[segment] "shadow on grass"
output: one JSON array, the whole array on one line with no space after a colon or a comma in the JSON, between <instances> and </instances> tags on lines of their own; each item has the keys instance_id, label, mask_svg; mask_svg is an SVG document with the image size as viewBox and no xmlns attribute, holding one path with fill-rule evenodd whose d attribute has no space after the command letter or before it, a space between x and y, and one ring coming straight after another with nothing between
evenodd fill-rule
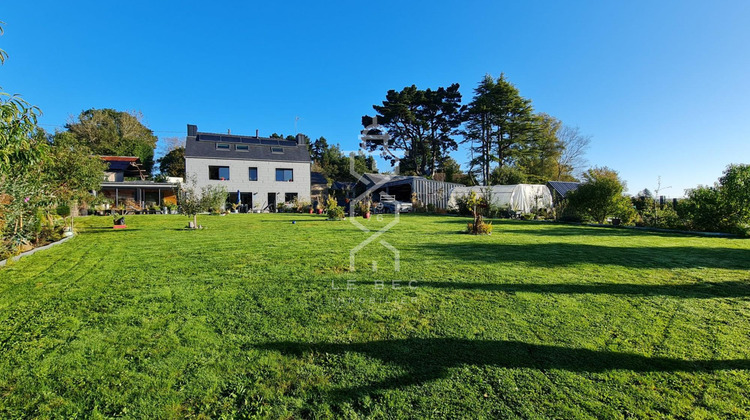
<instances>
[{"instance_id":1,"label":"shadow on grass","mask_svg":"<svg viewBox=\"0 0 750 420\"><path fill-rule=\"evenodd\" d=\"M357 353L379 360L383 363L398 366L406 372L402 375L360 386L333 390L330 395L334 400L343 401L352 400L377 391L415 385L449 376L449 369L461 366L489 366L507 368L557 369L575 372L603 372L613 370L625 370L637 372L709 372L721 370L750 370L750 359L710 360L689 360L661 357L647 357L635 354L603 351L534 344L515 341L496 341L438 338L411 338L413 339L375 341L363 343L343 344L321 343L274 342L257 346L263 349L277 351L289 356L302 357L311 354L334 354Z\"/></svg>"},{"instance_id":2,"label":"shadow on grass","mask_svg":"<svg viewBox=\"0 0 750 420\"><path fill-rule=\"evenodd\" d=\"M750 297L750 280L748 281L709 282L695 284L669 285L660 284L656 285L612 283L574 284L506 284L451 282L418 282L418 287L491 291L498 291L510 293L522 292L546 294L595 294L645 296L667 296L683 298L725 298Z\"/></svg>"},{"instance_id":3,"label":"shadow on grass","mask_svg":"<svg viewBox=\"0 0 750 420\"><path fill-rule=\"evenodd\" d=\"M457 244L437 243L429 243L411 248L415 252L437 253L443 255L448 260L485 262L490 263L517 262L543 267L568 266L578 264L614 265L633 268L699 268L750 269L750 249L687 247L617 247L583 244L559 243L511 244L495 243L461 243Z\"/></svg>"},{"instance_id":4,"label":"shadow on grass","mask_svg":"<svg viewBox=\"0 0 750 420\"><path fill-rule=\"evenodd\" d=\"M114 232L125 232L140 231L143 229L137 228L133 228L129 227L124 229L114 229L110 227L108 228L89 228L81 229L79 232L83 234L98 234Z\"/></svg>"},{"instance_id":5,"label":"shadow on grass","mask_svg":"<svg viewBox=\"0 0 750 420\"><path fill-rule=\"evenodd\" d=\"M495 234L502 234L506 233L539 236L557 237L562 236L619 236L623 237L638 236L681 237L696 237L701 236L699 232L694 234L687 232L666 232L628 229L611 226L598 227L579 225L573 225L548 221L526 221L502 219L484 219L491 222L496 227ZM456 224L464 226L471 221L471 217L463 217L458 220L442 220L436 223Z\"/></svg>"}]
</instances>

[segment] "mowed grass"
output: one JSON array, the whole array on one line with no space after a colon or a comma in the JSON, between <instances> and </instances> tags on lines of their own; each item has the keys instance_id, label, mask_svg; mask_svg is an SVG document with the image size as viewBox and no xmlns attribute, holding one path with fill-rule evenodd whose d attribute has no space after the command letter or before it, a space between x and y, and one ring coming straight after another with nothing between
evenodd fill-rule
<instances>
[{"instance_id":1,"label":"mowed grass","mask_svg":"<svg viewBox=\"0 0 750 420\"><path fill-rule=\"evenodd\" d=\"M750 418L750 241L498 220L492 237L463 235L467 218L410 215L357 253L356 271L349 271L350 251L370 235L347 221L329 222L310 214L199 216L204 231L181 231L188 219L183 216L129 216L127 231L112 231L110 218L79 218L80 235L73 240L0 269L0 417L123 417L134 418L235 417L306 418L310 417L589 418ZM394 220L390 217L361 222L374 231ZM393 253L381 240L400 251L400 271L395 272Z\"/></svg>"}]
</instances>

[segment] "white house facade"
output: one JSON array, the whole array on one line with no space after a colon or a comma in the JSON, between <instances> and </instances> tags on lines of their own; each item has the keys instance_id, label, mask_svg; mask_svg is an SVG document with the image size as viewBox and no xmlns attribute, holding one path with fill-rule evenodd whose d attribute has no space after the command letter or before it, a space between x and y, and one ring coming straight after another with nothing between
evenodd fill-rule
<instances>
[{"instance_id":1,"label":"white house facade","mask_svg":"<svg viewBox=\"0 0 750 420\"><path fill-rule=\"evenodd\" d=\"M219 185L227 188L230 202L237 202L238 197L247 208L274 211L278 204L296 200L310 202L311 180L311 161L305 137L298 134L295 141L247 136L198 132L196 125L188 125L188 132L185 150L185 166L187 178L196 178L198 188L208 185Z\"/></svg>"}]
</instances>

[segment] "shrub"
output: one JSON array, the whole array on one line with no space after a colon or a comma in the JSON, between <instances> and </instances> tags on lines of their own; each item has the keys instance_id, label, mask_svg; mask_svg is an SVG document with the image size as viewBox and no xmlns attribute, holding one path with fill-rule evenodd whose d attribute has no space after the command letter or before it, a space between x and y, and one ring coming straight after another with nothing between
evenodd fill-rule
<instances>
[{"instance_id":1,"label":"shrub","mask_svg":"<svg viewBox=\"0 0 750 420\"><path fill-rule=\"evenodd\" d=\"M344 217L344 210L338 205L336 200L333 196L329 196L326 206L327 214L329 220L342 220Z\"/></svg>"},{"instance_id":2,"label":"shrub","mask_svg":"<svg viewBox=\"0 0 750 420\"><path fill-rule=\"evenodd\" d=\"M624 184L619 178L616 171L606 168L592 168L583 177L587 180L579 186L577 190L569 192L566 197L570 210L584 217L588 217L601 224L610 216L620 213L626 214L629 218L630 213L624 213L624 203L626 199L630 203L629 199L623 197Z\"/></svg>"},{"instance_id":3,"label":"shrub","mask_svg":"<svg viewBox=\"0 0 750 420\"><path fill-rule=\"evenodd\" d=\"M475 223L467 223L467 233L473 234L477 235L482 234L490 235L493 231L493 227L492 223L486 223L482 221L478 224L475 230Z\"/></svg>"},{"instance_id":4,"label":"shrub","mask_svg":"<svg viewBox=\"0 0 750 420\"><path fill-rule=\"evenodd\" d=\"M202 188L202 200L203 208L214 214L220 213L223 210L227 200L228 194L226 187L217 185L207 185Z\"/></svg>"}]
</instances>

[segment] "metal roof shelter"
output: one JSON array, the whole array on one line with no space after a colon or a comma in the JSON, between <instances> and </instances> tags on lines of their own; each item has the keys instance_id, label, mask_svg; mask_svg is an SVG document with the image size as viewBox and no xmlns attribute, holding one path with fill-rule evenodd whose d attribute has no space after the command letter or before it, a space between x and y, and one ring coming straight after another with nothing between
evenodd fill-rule
<instances>
[{"instance_id":1,"label":"metal roof shelter","mask_svg":"<svg viewBox=\"0 0 750 420\"><path fill-rule=\"evenodd\" d=\"M395 196L397 201L411 202L412 194L416 194L417 200L425 206L431 204L440 209L447 209L451 190L456 187L462 187L462 184L439 181L429 179L417 176L406 176L375 174L365 174L362 181L367 189L375 184L381 184L375 192L377 193L382 192Z\"/></svg>"},{"instance_id":2,"label":"metal roof shelter","mask_svg":"<svg viewBox=\"0 0 750 420\"><path fill-rule=\"evenodd\" d=\"M564 198L568 192L576 190L579 187L580 183L576 182L552 181L548 181L547 184L548 187L553 194L557 194L560 198Z\"/></svg>"}]
</instances>

